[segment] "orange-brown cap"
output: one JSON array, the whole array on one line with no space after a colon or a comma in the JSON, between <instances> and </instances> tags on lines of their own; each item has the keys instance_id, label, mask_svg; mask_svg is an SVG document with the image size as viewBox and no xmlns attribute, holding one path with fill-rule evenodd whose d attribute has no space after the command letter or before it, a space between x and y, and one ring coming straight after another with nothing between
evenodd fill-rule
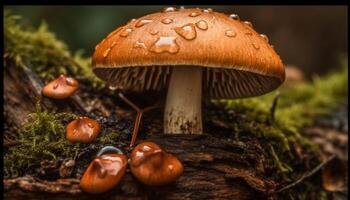
<instances>
[{"instance_id":1,"label":"orange-brown cap","mask_svg":"<svg viewBox=\"0 0 350 200\"><path fill-rule=\"evenodd\" d=\"M127 164L127 159L125 155L121 154L117 154L113 153L114 154L105 154L101 156L95 158L90 164L84 173L81 179L80 183L80 187L86 192L94 194L102 193L116 186L124 176Z\"/></svg>"},{"instance_id":2,"label":"orange-brown cap","mask_svg":"<svg viewBox=\"0 0 350 200\"><path fill-rule=\"evenodd\" d=\"M181 175L183 171L183 167L181 162L174 156L165 152L156 144L152 142L143 142L135 147L131 154L130 161L130 166L132 174L140 181L145 184L153 186L164 185L173 182Z\"/></svg>"},{"instance_id":3,"label":"orange-brown cap","mask_svg":"<svg viewBox=\"0 0 350 200\"><path fill-rule=\"evenodd\" d=\"M164 11L147 15L132 21L112 32L96 46L92 59L94 73L99 77L107 81L111 85L121 89L137 91L150 90L160 90L166 87L169 79L172 67L178 67L195 66L204 68L203 79L204 92L212 98L234 98L254 96L264 94L277 88L285 79L284 67L280 58L269 44L267 37L256 32L250 23L241 21L238 16L233 14L228 16L222 13L214 12L210 9L165 9Z\"/></svg>"},{"instance_id":4,"label":"orange-brown cap","mask_svg":"<svg viewBox=\"0 0 350 200\"><path fill-rule=\"evenodd\" d=\"M68 124L66 130L66 137L69 141L74 142L78 142L87 143L91 142L97 137L100 132L101 128L100 124L97 121L87 117L79 117Z\"/></svg>"},{"instance_id":5,"label":"orange-brown cap","mask_svg":"<svg viewBox=\"0 0 350 200\"><path fill-rule=\"evenodd\" d=\"M43 95L51 98L58 99L63 99L68 97L72 95L78 88L78 81L70 77L67 77L63 75L60 75L58 78L52 81L45 86L42 90Z\"/></svg>"}]
</instances>

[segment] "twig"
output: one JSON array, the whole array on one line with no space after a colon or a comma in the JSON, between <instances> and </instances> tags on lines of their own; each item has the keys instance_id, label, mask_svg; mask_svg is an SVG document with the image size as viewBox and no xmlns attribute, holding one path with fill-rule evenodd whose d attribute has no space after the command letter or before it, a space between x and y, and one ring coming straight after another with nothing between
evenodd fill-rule
<instances>
[{"instance_id":1,"label":"twig","mask_svg":"<svg viewBox=\"0 0 350 200\"><path fill-rule=\"evenodd\" d=\"M311 171L305 174L297 180L294 182L276 191L275 193L279 193L283 191L291 188L300 183L305 179L311 176L321 169L321 168L335 158L336 156L334 153L333 155L329 157L317 166Z\"/></svg>"},{"instance_id":2,"label":"twig","mask_svg":"<svg viewBox=\"0 0 350 200\"><path fill-rule=\"evenodd\" d=\"M272 105L270 109L270 114L269 123L271 124L275 123L274 122L275 111L277 106L278 100L280 98L280 94L277 90L276 95L273 100Z\"/></svg>"},{"instance_id":3,"label":"twig","mask_svg":"<svg viewBox=\"0 0 350 200\"><path fill-rule=\"evenodd\" d=\"M132 138L129 146L132 147L135 143L137 137L140 124L141 120L142 117L144 112L160 107L162 105L156 105L144 108L145 109L140 109L137 105L132 102L127 98L120 92L119 94L118 92L119 97L132 107L133 109L137 111L137 115L135 120L134 127L132 135Z\"/></svg>"}]
</instances>

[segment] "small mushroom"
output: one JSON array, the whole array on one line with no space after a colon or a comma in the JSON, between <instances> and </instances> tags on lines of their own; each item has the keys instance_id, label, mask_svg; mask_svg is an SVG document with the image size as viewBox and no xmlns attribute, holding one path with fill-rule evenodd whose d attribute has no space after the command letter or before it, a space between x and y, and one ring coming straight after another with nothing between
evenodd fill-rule
<instances>
[{"instance_id":1,"label":"small mushroom","mask_svg":"<svg viewBox=\"0 0 350 200\"><path fill-rule=\"evenodd\" d=\"M93 72L99 77L115 88L125 91L134 92L150 91L167 92L164 113L164 132L174 134L203 134L202 115L202 99L234 99L257 96L270 92L280 86L285 78L285 72L283 64L279 56L267 41L266 36L260 36L249 23L238 20L233 20L228 16L208 9L198 14L198 9L179 9L172 12L157 12L142 17L137 20L150 20L144 27L136 27L124 37L124 32L138 22L130 22L123 28L119 28L111 34L98 45L92 57ZM175 23L158 23L168 19ZM142 48L134 48L136 43L138 47L142 40Z\"/></svg>"},{"instance_id":2,"label":"small mushroom","mask_svg":"<svg viewBox=\"0 0 350 200\"><path fill-rule=\"evenodd\" d=\"M97 121L87 117L79 117L68 124L66 130L66 137L69 141L74 142L90 143L91 142L97 137L100 132L101 128L100 124Z\"/></svg>"},{"instance_id":3,"label":"small mushroom","mask_svg":"<svg viewBox=\"0 0 350 200\"><path fill-rule=\"evenodd\" d=\"M147 185L154 186L158 186L168 184L175 181L183 172L183 166L181 162L174 156L163 151L158 145L152 142L143 142L135 147L131 154L130 161L130 166L132 174L141 182Z\"/></svg>"},{"instance_id":4,"label":"small mushroom","mask_svg":"<svg viewBox=\"0 0 350 200\"><path fill-rule=\"evenodd\" d=\"M110 153L104 154L100 152L106 151L103 149L99 152L97 157L92 161L84 173L81 179L80 184L81 189L87 193L96 194L105 192L111 189L117 185L121 180L125 174L127 163L127 158L118 148L108 146L109 150L114 149L115 151L114 153Z\"/></svg>"},{"instance_id":5,"label":"small mushroom","mask_svg":"<svg viewBox=\"0 0 350 200\"><path fill-rule=\"evenodd\" d=\"M70 77L67 77L63 75L60 75L58 78L52 81L45 86L42 90L43 95L51 98L58 99L63 99L68 97L72 95L78 88L78 81Z\"/></svg>"}]
</instances>

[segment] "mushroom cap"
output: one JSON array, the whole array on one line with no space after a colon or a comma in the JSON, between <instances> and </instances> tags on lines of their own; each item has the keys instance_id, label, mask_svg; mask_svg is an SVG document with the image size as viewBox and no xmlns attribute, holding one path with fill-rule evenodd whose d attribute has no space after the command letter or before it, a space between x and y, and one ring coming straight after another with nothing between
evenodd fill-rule
<instances>
[{"instance_id":1,"label":"mushroom cap","mask_svg":"<svg viewBox=\"0 0 350 200\"><path fill-rule=\"evenodd\" d=\"M92 57L93 72L100 78L107 81L110 85L119 89L135 91L154 90L158 91L166 88L172 68L177 67L196 66L204 68L203 78L204 94L213 98L237 98L261 95L277 88L285 79L284 67L280 58L269 44L266 35L260 35L254 30L249 22L243 22L233 15L229 16L211 10L191 9L166 9L166 11L150 14L129 22L113 31L95 47L95 51Z\"/></svg>"},{"instance_id":2,"label":"mushroom cap","mask_svg":"<svg viewBox=\"0 0 350 200\"><path fill-rule=\"evenodd\" d=\"M63 99L68 97L72 95L78 88L78 81L70 77L67 77L63 75L60 75L58 78L48 83L42 90L43 95L51 98L58 99Z\"/></svg>"},{"instance_id":3,"label":"mushroom cap","mask_svg":"<svg viewBox=\"0 0 350 200\"><path fill-rule=\"evenodd\" d=\"M117 185L124 176L127 164L127 159L125 155L121 154L105 154L98 157L93 160L88 167L84 173L81 179L80 183L80 187L86 192L94 194L101 193L113 188Z\"/></svg>"},{"instance_id":4,"label":"mushroom cap","mask_svg":"<svg viewBox=\"0 0 350 200\"><path fill-rule=\"evenodd\" d=\"M100 132L101 128L100 124L97 121L87 117L79 117L68 124L66 130L66 137L69 141L74 142L76 142L89 143L96 139L96 138Z\"/></svg>"},{"instance_id":5,"label":"mushroom cap","mask_svg":"<svg viewBox=\"0 0 350 200\"><path fill-rule=\"evenodd\" d=\"M182 174L183 170L183 166L181 162L174 156L165 152L156 144L152 142L145 142L136 146L132 152L130 158L130 168L133 175L141 182L147 185L156 186L164 185L173 182Z\"/></svg>"}]
</instances>

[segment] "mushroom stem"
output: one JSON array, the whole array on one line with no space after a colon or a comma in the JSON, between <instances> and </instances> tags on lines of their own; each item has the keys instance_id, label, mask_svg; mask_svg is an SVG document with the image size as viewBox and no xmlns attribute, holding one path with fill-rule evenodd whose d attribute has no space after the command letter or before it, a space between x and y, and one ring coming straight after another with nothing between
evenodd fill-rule
<instances>
[{"instance_id":1,"label":"mushroom stem","mask_svg":"<svg viewBox=\"0 0 350 200\"><path fill-rule=\"evenodd\" d=\"M201 134L202 132L201 104L202 94L202 69L199 67L182 66L184 67L179 67L173 68L168 89L164 117L164 132L174 134Z\"/></svg>"}]
</instances>

